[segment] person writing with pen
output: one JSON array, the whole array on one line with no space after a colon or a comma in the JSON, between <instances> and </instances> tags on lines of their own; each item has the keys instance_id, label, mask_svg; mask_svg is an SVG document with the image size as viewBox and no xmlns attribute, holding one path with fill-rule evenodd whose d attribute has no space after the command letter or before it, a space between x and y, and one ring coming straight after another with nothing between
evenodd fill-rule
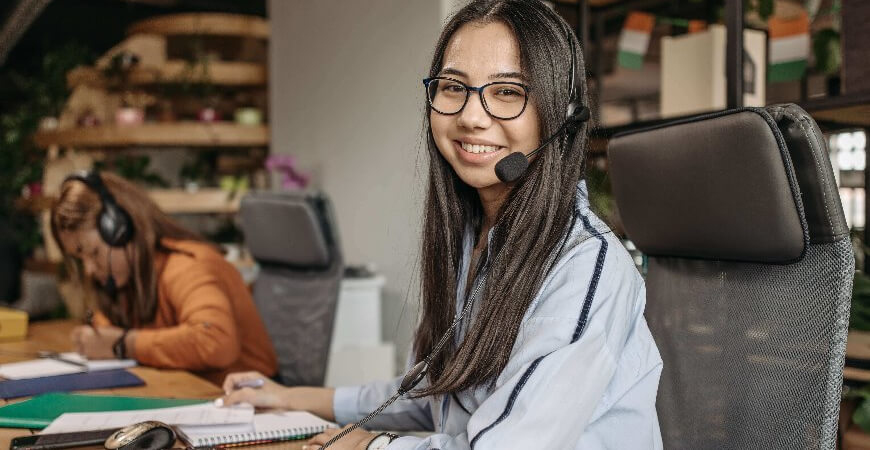
<instances>
[{"instance_id":1,"label":"person writing with pen","mask_svg":"<svg viewBox=\"0 0 870 450\"><path fill-rule=\"evenodd\" d=\"M277 362L273 347L247 287L236 269L224 259L217 249L194 233L182 227L161 211L145 192L126 180L110 173L85 172L71 175L61 184L59 197L51 211L51 230L62 251L73 278L81 283L87 295L96 299L98 310L87 325L74 328L71 337L76 351L91 359L132 358L141 364L162 368L186 369L219 385L228 373L241 370L256 370L268 376L277 373Z\"/></svg>"},{"instance_id":2,"label":"person writing with pen","mask_svg":"<svg viewBox=\"0 0 870 450\"><path fill-rule=\"evenodd\" d=\"M662 361L643 316L646 296L644 282L620 241L590 208L584 173L587 145L585 121L589 119L582 49L569 25L544 3L537 0L479 0L470 2L448 21L436 46L428 77L424 79L429 172L421 241L421 308L407 374L394 379L351 387L284 387L255 372L233 373L224 381L224 406L246 401L256 406L308 411L346 427L317 434L306 443L307 447L349 450L584 449L662 449L655 403ZM365 430L429 431L425 437L373 433ZM248 381L262 387L243 387Z\"/></svg>"}]
</instances>

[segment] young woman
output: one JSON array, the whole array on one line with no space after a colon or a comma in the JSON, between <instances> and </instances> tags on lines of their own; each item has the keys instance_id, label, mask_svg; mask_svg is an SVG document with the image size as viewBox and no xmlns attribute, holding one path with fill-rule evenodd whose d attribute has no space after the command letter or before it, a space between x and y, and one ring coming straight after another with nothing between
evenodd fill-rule
<instances>
[{"instance_id":1,"label":"young woman","mask_svg":"<svg viewBox=\"0 0 870 450\"><path fill-rule=\"evenodd\" d=\"M658 449L662 446L655 406L661 359L644 319L645 287L632 259L602 221L590 211L582 171L587 149L582 109L586 102L582 51L568 25L553 10L537 0L472 1L448 22L436 47L427 85L430 164L422 247L422 312L413 348L412 363L429 362L423 382L365 425L371 429L435 431L427 437L377 435L361 430L351 431L328 446L335 449L387 448L392 449ZM226 378L224 404L245 401L264 406L306 410L343 424L357 422L397 392L404 379L337 389L284 387L269 382L260 389L238 388L239 382L263 377L255 373L239 373ZM504 182L496 175L497 162L516 152L527 154L556 135L532 160L516 181ZM337 429L314 437L308 444L311 449L323 445L338 433ZM449 329L458 316L458 324L452 336ZM439 341L447 334L446 345L438 350ZM573 139L572 126L580 127Z\"/></svg>"},{"instance_id":2,"label":"young woman","mask_svg":"<svg viewBox=\"0 0 870 450\"><path fill-rule=\"evenodd\" d=\"M71 333L76 350L90 358L132 358L145 365L163 368L187 369L220 385L227 373L242 370L257 370L268 376L276 374L277 364L274 350L246 286L237 270L212 246L193 233L181 227L159 209L141 189L113 174L92 172L70 176L61 186L60 196L51 213L51 229L75 276L79 278L86 291L96 297L99 308L91 326L80 326Z\"/></svg>"}]
</instances>

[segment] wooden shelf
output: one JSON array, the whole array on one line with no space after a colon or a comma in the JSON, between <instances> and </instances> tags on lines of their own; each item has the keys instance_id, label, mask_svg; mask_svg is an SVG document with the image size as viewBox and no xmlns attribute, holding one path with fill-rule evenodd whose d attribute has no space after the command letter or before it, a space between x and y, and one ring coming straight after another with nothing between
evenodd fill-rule
<instances>
[{"instance_id":1,"label":"wooden shelf","mask_svg":"<svg viewBox=\"0 0 870 450\"><path fill-rule=\"evenodd\" d=\"M63 147L92 148L142 146L167 147L197 146L210 147L228 147L267 146L269 142L269 129L266 125L254 126L239 125L231 122L202 123L198 122L178 122L174 123L150 123L134 126L113 126L86 127L61 130L40 132L34 135L34 143L43 148L55 145Z\"/></svg>"},{"instance_id":2,"label":"wooden shelf","mask_svg":"<svg viewBox=\"0 0 870 450\"><path fill-rule=\"evenodd\" d=\"M14 200L14 207L19 210L29 212L33 214L37 214L42 211L50 209L53 205L54 197L38 196L34 196L27 198L20 197Z\"/></svg>"},{"instance_id":3,"label":"wooden shelf","mask_svg":"<svg viewBox=\"0 0 870 450\"><path fill-rule=\"evenodd\" d=\"M870 93L860 93L856 94L845 94L839 96L803 102L799 105L812 115L814 119L826 128L870 127Z\"/></svg>"},{"instance_id":4,"label":"wooden shelf","mask_svg":"<svg viewBox=\"0 0 870 450\"><path fill-rule=\"evenodd\" d=\"M866 382L870 380L870 370L866 367L870 367L870 332L850 330L847 339L846 355L847 363L843 370L844 379L849 380ZM849 360L857 362L849 366ZM863 364L864 361L868 361L868 365ZM859 368L857 363L862 363Z\"/></svg>"},{"instance_id":5,"label":"wooden shelf","mask_svg":"<svg viewBox=\"0 0 870 450\"><path fill-rule=\"evenodd\" d=\"M191 214L225 213L229 214L238 212L242 195L234 195L219 188L204 188L193 192L180 189L159 189L149 190L149 194L163 211L170 214L178 214L182 213Z\"/></svg>"},{"instance_id":6,"label":"wooden shelf","mask_svg":"<svg viewBox=\"0 0 870 450\"><path fill-rule=\"evenodd\" d=\"M163 211L170 214L201 214L224 213L229 214L238 212L242 195L234 195L219 188L202 188L192 192L181 189L154 189L148 190L148 194ZM56 200L54 196L38 196L25 199L21 198L16 200L16 207L35 212L50 209Z\"/></svg>"},{"instance_id":7,"label":"wooden shelf","mask_svg":"<svg viewBox=\"0 0 870 450\"><path fill-rule=\"evenodd\" d=\"M246 37L262 39L268 39L270 34L269 24L265 19L250 16L219 13L191 13L187 14L173 14L168 16L156 17L137 22L128 28L128 35L139 34L182 35L212 35Z\"/></svg>"},{"instance_id":8,"label":"wooden shelf","mask_svg":"<svg viewBox=\"0 0 870 450\"><path fill-rule=\"evenodd\" d=\"M160 67L143 67L132 69L128 75L127 83L134 85L169 84L187 82L207 82L214 85L231 86L265 86L267 81L267 68L261 64L242 62L209 62L206 71L198 67L191 67L189 62L180 60L170 60ZM101 70L93 67L77 67L67 74L67 84L71 89L81 85L102 87L106 85L106 81Z\"/></svg>"},{"instance_id":9,"label":"wooden shelf","mask_svg":"<svg viewBox=\"0 0 870 450\"><path fill-rule=\"evenodd\" d=\"M853 423L843 435L843 450L870 450L870 435L864 432L861 428L854 424Z\"/></svg>"}]
</instances>

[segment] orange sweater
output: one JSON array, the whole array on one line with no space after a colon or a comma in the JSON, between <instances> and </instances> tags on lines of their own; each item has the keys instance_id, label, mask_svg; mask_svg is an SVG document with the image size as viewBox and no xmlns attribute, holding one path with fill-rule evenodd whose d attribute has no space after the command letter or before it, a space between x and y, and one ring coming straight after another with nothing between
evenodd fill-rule
<instances>
[{"instance_id":1,"label":"orange sweater","mask_svg":"<svg viewBox=\"0 0 870 450\"><path fill-rule=\"evenodd\" d=\"M137 330L133 352L138 362L148 366L189 370L219 385L229 372L255 370L272 377L277 371L277 360L272 344L250 294L238 271L210 246L201 242L164 239L162 245L174 251L165 256L165 263L158 279L158 304L155 318L153 322ZM104 315L99 321L109 323Z\"/></svg>"}]
</instances>

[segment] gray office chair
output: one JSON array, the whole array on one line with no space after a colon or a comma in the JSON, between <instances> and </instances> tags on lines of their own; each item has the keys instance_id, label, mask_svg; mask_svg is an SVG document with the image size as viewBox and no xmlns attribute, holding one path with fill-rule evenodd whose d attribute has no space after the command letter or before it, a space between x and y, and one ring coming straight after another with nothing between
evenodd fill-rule
<instances>
[{"instance_id":1,"label":"gray office chair","mask_svg":"<svg viewBox=\"0 0 870 450\"><path fill-rule=\"evenodd\" d=\"M243 198L240 212L246 244L261 268L253 287L253 297L275 348L278 358L280 381L287 385L323 385L334 322L337 301L343 270L342 257L329 203L324 196L292 193L253 193Z\"/></svg>"},{"instance_id":2,"label":"gray office chair","mask_svg":"<svg viewBox=\"0 0 870 450\"><path fill-rule=\"evenodd\" d=\"M608 147L613 193L629 238L649 256L646 317L664 361L657 402L665 449L835 449L854 264L853 252L823 136L807 113L793 104L763 108L748 108L703 116L615 137Z\"/></svg>"}]
</instances>

